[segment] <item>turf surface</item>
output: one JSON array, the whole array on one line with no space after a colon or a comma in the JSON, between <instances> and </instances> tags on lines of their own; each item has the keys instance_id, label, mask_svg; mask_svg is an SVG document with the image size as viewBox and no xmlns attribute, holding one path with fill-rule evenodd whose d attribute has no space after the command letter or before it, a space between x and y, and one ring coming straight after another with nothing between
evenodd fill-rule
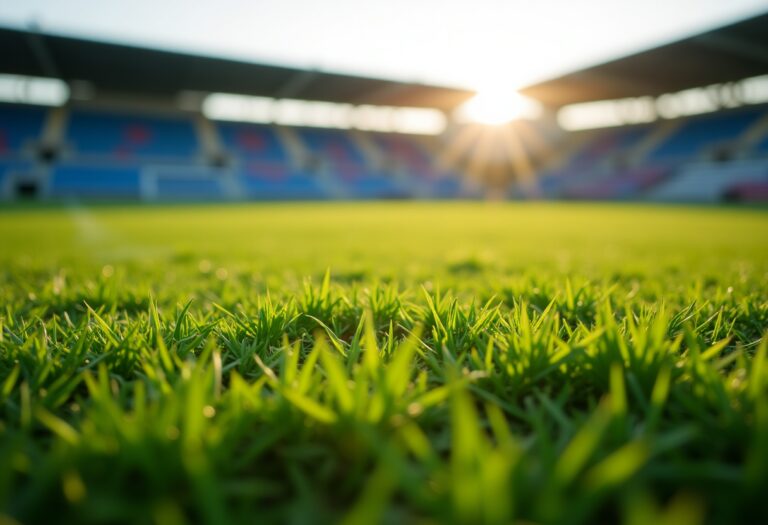
<instances>
[{"instance_id":1,"label":"turf surface","mask_svg":"<svg viewBox=\"0 0 768 525\"><path fill-rule=\"evenodd\" d=\"M391 523L741 523L764 517L768 478L768 359L764 336L768 327L768 214L762 210L591 205L397 204L17 208L0 211L0 516L25 523L77 522L174 523L196 522Z\"/></svg>"}]
</instances>

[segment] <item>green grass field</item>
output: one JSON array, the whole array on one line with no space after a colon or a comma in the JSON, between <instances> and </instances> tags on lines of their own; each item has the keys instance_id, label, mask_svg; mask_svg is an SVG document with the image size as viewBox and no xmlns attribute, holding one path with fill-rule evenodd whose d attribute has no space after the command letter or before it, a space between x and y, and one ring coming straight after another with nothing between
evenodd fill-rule
<instances>
[{"instance_id":1,"label":"green grass field","mask_svg":"<svg viewBox=\"0 0 768 525\"><path fill-rule=\"evenodd\" d=\"M601 205L388 203L204 206L12 208L0 213L0 523L323 523L728 524L764 521L768 486L768 214L765 210Z\"/></svg>"}]
</instances>

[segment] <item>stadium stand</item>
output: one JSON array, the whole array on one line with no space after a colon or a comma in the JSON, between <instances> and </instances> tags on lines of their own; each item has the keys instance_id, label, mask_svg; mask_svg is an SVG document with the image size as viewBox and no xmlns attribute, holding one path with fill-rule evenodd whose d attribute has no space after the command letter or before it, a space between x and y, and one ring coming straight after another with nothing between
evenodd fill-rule
<instances>
[{"instance_id":1,"label":"stadium stand","mask_svg":"<svg viewBox=\"0 0 768 525\"><path fill-rule=\"evenodd\" d=\"M34 161L36 152L46 116L46 108L24 105L0 104L0 199L4 195L17 195L21 197L34 196L38 193L37 185L29 183L30 174L34 172L36 167Z\"/></svg>"},{"instance_id":2,"label":"stadium stand","mask_svg":"<svg viewBox=\"0 0 768 525\"><path fill-rule=\"evenodd\" d=\"M226 122L217 122L216 126L224 149L233 155L243 159L260 162L259 163L280 165L289 162L289 156L274 129L268 126L262 125Z\"/></svg>"},{"instance_id":3,"label":"stadium stand","mask_svg":"<svg viewBox=\"0 0 768 525\"><path fill-rule=\"evenodd\" d=\"M455 176L449 175L442 175L432 181L426 189L422 189L422 195L426 195L438 199L449 199L461 197L477 198L481 196L478 191L465 188L460 179Z\"/></svg>"},{"instance_id":4,"label":"stadium stand","mask_svg":"<svg viewBox=\"0 0 768 525\"><path fill-rule=\"evenodd\" d=\"M768 141L768 130L764 130L752 147L740 140L752 127L768 117L768 107L757 106L639 126L612 128L593 132L559 165L543 170L537 182L538 195L547 198L602 200L610 199L619 200L632 199L685 202L715 202L725 200L759 200L759 184L768 180L768 160L761 149ZM666 136L649 151L643 151L645 140L659 134L660 127L670 125L674 131ZM728 190L732 186L739 186L741 191Z\"/></svg>"},{"instance_id":5,"label":"stadium stand","mask_svg":"<svg viewBox=\"0 0 768 525\"><path fill-rule=\"evenodd\" d=\"M222 181L216 178L212 178L178 175L171 175L157 179L155 193L156 197L162 200L219 200L225 197L225 192L222 186Z\"/></svg>"},{"instance_id":6,"label":"stadium stand","mask_svg":"<svg viewBox=\"0 0 768 525\"><path fill-rule=\"evenodd\" d=\"M32 40L44 46L50 59L70 75L60 78L71 85L88 83L88 91L57 108L0 103L0 198L218 200L441 198L475 198L483 192L515 198L600 199L715 202L725 200L766 200L768 181L768 108L755 104L698 115L592 131L565 132L555 124L557 110L568 104L640 97L651 99L678 92L766 75L765 63L712 44L717 41L742 42L759 50L768 45L768 15L761 15L705 33L558 77L521 90L543 103L546 117L528 124L526 138L520 134L517 154L535 171L531 185L515 184L520 158L511 159L502 191L477 190L461 174L471 171L472 154L460 153L449 167L442 164L451 139L460 136L460 124L454 121L438 140L396 133L258 124L211 120L204 115L202 102L179 110L182 93L204 96L216 92L252 96L350 104L434 108L449 114L472 95L470 91L255 64L36 33L34 40L26 30L0 28L0 47L30 51L22 54L0 54L0 74L54 77L29 47Z\"/></svg>"},{"instance_id":7,"label":"stadium stand","mask_svg":"<svg viewBox=\"0 0 768 525\"><path fill-rule=\"evenodd\" d=\"M292 133L305 155L296 160L274 126L214 121L213 129L228 161L225 166L210 167L198 138L195 121L183 114L127 115L118 111L79 108L70 110L61 143L62 155L52 161L41 158L39 152L48 110L37 106L0 105L0 188L5 195L19 193L19 181L38 180L39 194L53 198L73 198L193 200L242 199L272 200L313 199L457 198L469 196L457 175L437 167L436 156L419 138L399 134L356 132L356 139L347 131L291 127L283 132ZM646 140L669 122L595 131L573 139L581 143L556 166L542 170L537 180L537 194L543 198L684 201L761 200L768 177L768 129L757 135L749 146L739 140L768 115L764 105L681 119L674 123L674 130L649 151L641 150ZM378 161L372 161L359 145L361 138L375 149Z\"/></svg>"},{"instance_id":8,"label":"stadium stand","mask_svg":"<svg viewBox=\"0 0 768 525\"><path fill-rule=\"evenodd\" d=\"M762 139L762 140L757 143L754 148L755 153L766 155L768 155L768 133Z\"/></svg>"},{"instance_id":9,"label":"stadium stand","mask_svg":"<svg viewBox=\"0 0 768 525\"><path fill-rule=\"evenodd\" d=\"M67 133L67 145L73 150L73 154L80 157L99 156L115 159L150 158L157 160L170 159L187 159L197 156L199 147L192 121L176 116L124 114L101 111L76 109L70 112Z\"/></svg>"},{"instance_id":10,"label":"stadium stand","mask_svg":"<svg viewBox=\"0 0 768 525\"><path fill-rule=\"evenodd\" d=\"M382 173L365 173L363 176L349 181L346 186L349 197L364 199L381 199L406 198L410 196L408 189L391 175Z\"/></svg>"},{"instance_id":11,"label":"stadium stand","mask_svg":"<svg viewBox=\"0 0 768 525\"><path fill-rule=\"evenodd\" d=\"M20 156L25 153L29 154L39 138L41 133L47 109L40 107L4 104L0 104L0 157L7 157Z\"/></svg>"},{"instance_id":12,"label":"stadium stand","mask_svg":"<svg viewBox=\"0 0 768 525\"><path fill-rule=\"evenodd\" d=\"M388 152L388 162L386 167L397 171L401 171L427 178L431 178L437 175L434 168L433 159L424 148L417 141L407 137L381 133L373 133L371 136L372 141L381 151Z\"/></svg>"},{"instance_id":13,"label":"stadium stand","mask_svg":"<svg viewBox=\"0 0 768 525\"><path fill-rule=\"evenodd\" d=\"M0 107L0 186L5 194L11 193L18 174L45 173L40 193L53 198L156 199L245 199L412 198L455 198L467 195L458 177L436 167L435 155L420 139L406 135L355 132L376 149L379 162L372 162L347 131L295 127L286 131L295 135L306 156L302 159L294 159L274 126L216 122L213 128L229 163L216 169L208 167L193 120L183 115L127 115L114 111L79 108L70 112L62 141L62 157L49 165L37 155L48 111L40 107L4 105ZM768 132L758 136L747 148L738 139L768 115L763 106L679 120L674 131L649 151L638 153L647 137L665 123L594 131L557 166L542 171L537 183L539 195L548 198L585 199L645 199L665 201L687 201L754 200L762 194L761 184L768 182ZM143 176L155 182L147 192Z\"/></svg>"},{"instance_id":14,"label":"stadium stand","mask_svg":"<svg viewBox=\"0 0 768 525\"><path fill-rule=\"evenodd\" d=\"M256 174L242 176L239 181L245 198L257 200L323 200L331 197L332 193L327 190L318 178L301 173L287 173L279 178L267 177Z\"/></svg>"},{"instance_id":15,"label":"stadium stand","mask_svg":"<svg viewBox=\"0 0 768 525\"><path fill-rule=\"evenodd\" d=\"M715 148L733 149L737 146L740 135L759 119L761 114L754 110L749 109L718 114L692 117L681 125L675 133L649 154L648 161L675 161L695 158L703 154L711 154L715 152Z\"/></svg>"},{"instance_id":16,"label":"stadium stand","mask_svg":"<svg viewBox=\"0 0 768 525\"><path fill-rule=\"evenodd\" d=\"M359 148L346 133L338 130L302 128L297 128L297 135L307 151L309 165L321 170L330 171L346 179L355 179L363 175L367 168L366 158Z\"/></svg>"},{"instance_id":17,"label":"stadium stand","mask_svg":"<svg viewBox=\"0 0 768 525\"><path fill-rule=\"evenodd\" d=\"M559 167L543 171L538 180L540 194L552 198L583 198L587 199L624 198L641 184L632 184L646 179L641 175L647 170L627 169L621 165L625 163L625 158L631 156L632 151L652 129L646 126L627 128L620 128L594 133L585 141L581 147L574 150Z\"/></svg>"},{"instance_id":18,"label":"stadium stand","mask_svg":"<svg viewBox=\"0 0 768 525\"><path fill-rule=\"evenodd\" d=\"M20 159L4 158L0 157L0 197L4 194L16 193L16 183L17 175L29 172L33 165L29 160Z\"/></svg>"},{"instance_id":19,"label":"stadium stand","mask_svg":"<svg viewBox=\"0 0 768 525\"><path fill-rule=\"evenodd\" d=\"M377 147L384 160L382 169L399 176L411 193L417 196L445 199L476 196L461 184L461 176L455 172L439 166L434 151L430 151L419 138L406 135L379 133L371 133L367 135L373 144Z\"/></svg>"},{"instance_id":20,"label":"stadium stand","mask_svg":"<svg viewBox=\"0 0 768 525\"><path fill-rule=\"evenodd\" d=\"M576 152L568 162L568 167L571 169L594 165L627 152L641 140L648 132L650 128L644 127L634 127L630 128L623 128L599 134L584 147Z\"/></svg>"},{"instance_id":21,"label":"stadium stand","mask_svg":"<svg viewBox=\"0 0 768 525\"><path fill-rule=\"evenodd\" d=\"M51 198L68 198L194 200L243 198L265 200L349 198L361 199L426 197L449 198L461 195L461 185L457 178L440 176L427 150L409 137L389 134L370 134L367 140L388 159L390 145L396 145L397 160L382 167L370 162L346 131L308 128L291 129L306 156L294 160L274 126L214 121L212 128L227 160L226 166L215 168L208 167L193 120L181 114L136 114L100 108L77 108L66 112L66 123L61 140L61 155L49 165L37 155L48 109L18 105L5 105L0 108L0 129L3 139L0 160L0 187L6 195L15 191L7 185L9 173L37 169L45 174L40 193Z\"/></svg>"},{"instance_id":22,"label":"stadium stand","mask_svg":"<svg viewBox=\"0 0 768 525\"><path fill-rule=\"evenodd\" d=\"M753 182L730 184L725 190L722 197L726 202L746 202L761 203L768 202L768 179L761 182Z\"/></svg>"},{"instance_id":23,"label":"stadium stand","mask_svg":"<svg viewBox=\"0 0 768 525\"><path fill-rule=\"evenodd\" d=\"M704 162L691 164L684 167L676 176L652 189L647 196L650 200L682 202L686 201L701 202L715 202L727 200L742 200L748 198L749 192L743 192L749 187L744 187L745 184L754 184L756 190L761 184L768 184L768 163L763 159L733 161L725 164ZM742 193L736 191L738 187L743 187Z\"/></svg>"},{"instance_id":24,"label":"stadium stand","mask_svg":"<svg viewBox=\"0 0 768 525\"><path fill-rule=\"evenodd\" d=\"M48 190L50 196L58 198L85 198L92 197L106 199L138 199L140 195L139 166L118 166L110 164L94 164L90 165L76 164L63 164L53 168L50 179Z\"/></svg>"}]
</instances>

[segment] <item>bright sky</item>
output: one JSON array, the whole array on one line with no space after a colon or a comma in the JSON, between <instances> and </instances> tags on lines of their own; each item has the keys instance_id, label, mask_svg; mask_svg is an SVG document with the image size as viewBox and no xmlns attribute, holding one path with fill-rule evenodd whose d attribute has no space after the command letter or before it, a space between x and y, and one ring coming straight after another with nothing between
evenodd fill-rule
<instances>
[{"instance_id":1,"label":"bright sky","mask_svg":"<svg viewBox=\"0 0 768 525\"><path fill-rule=\"evenodd\" d=\"M767 0L217 0L0 0L0 25L22 26L35 19L43 30L142 45L338 72L478 89L500 85L516 87L685 36L768 10Z\"/></svg>"}]
</instances>

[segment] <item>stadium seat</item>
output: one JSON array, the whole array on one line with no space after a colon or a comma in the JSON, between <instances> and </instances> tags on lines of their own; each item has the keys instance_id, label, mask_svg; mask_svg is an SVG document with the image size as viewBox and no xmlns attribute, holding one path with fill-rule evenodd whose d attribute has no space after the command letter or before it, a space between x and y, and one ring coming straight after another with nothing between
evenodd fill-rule
<instances>
[{"instance_id":1,"label":"stadium seat","mask_svg":"<svg viewBox=\"0 0 768 525\"><path fill-rule=\"evenodd\" d=\"M157 178L156 197L162 200L218 200L224 197L224 194L221 181L215 178L199 177L191 176L176 175Z\"/></svg>"},{"instance_id":2,"label":"stadium seat","mask_svg":"<svg viewBox=\"0 0 768 525\"><path fill-rule=\"evenodd\" d=\"M306 128L297 128L297 133L300 139L310 153L322 162L326 163L327 167L333 170L341 167L351 171L353 167L363 171L367 168L365 157L352 140L345 132L337 130Z\"/></svg>"},{"instance_id":3,"label":"stadium seat","mask_svg":"<svg viewBox=\"0 0 768 525\"><path fill-rule=\"evenodd\" d=\"M768 155L768 133L767 133L754 145L753 150L756 153L760 155Z\"/></svg>"},{"instance_id":4,"label":"stadium seat","mask_svg":"<svg viewBox=\"0 0 768 525\"><path fill-rule=\"evenodd\" d=\"M648 161L692 160L710 148L720 145L728 145L736 142L745 130L760 117L760 112L750 109L725 113L694 117L682 123L678 130L669 137L647 156Z\"/></svg>"},{"instance_id":5,"label":"stadium seat","mask_svg":"<svg viewBox=\"0 0 768 525\"><path fill-rule=\"evenodd\" d=\"M670 174L670 168L663 166L638 166L640 167L605 171L601 176L588 180L581 179L563 187L561 191L560 196L570 199L609 200L623 200L632 199L640 196L649 188L663 181Z\"/></svg>"},{"instance_id":6,"label":"stadium seat","mask_svg":"<svg viewBox=\"0 0 768 525\"><path fill-rule=\"evenodd\" d=\"M52 197L110 198L131 199L136 199L140 197L140 189L139 166L85 165L61 165L53 169L50 181L49 192Z\"/></svg>"},{"instance_id":7,"label":"stadium seat","mask_svg":"<svg viewBox=\"0 0 768 525\"><path fill-rule=\"evenodd\" d=\"M448 174L446 175L440 175L429 183L426 190L426 197L437 199L450 199L471 196L465 194L463 188L460 178L457 176Z\"/></svg>"},{"instance_id":8,"label":"stadium seat","mask_svg":"<svg viewBox=\"0 0 768 525\"><path fill-rule=\"evenodd\" d=\"M404 198L410 197L411 193L390 174L376 173L366 173L365 175L349 182L346 187L348 197L359 199L381 199Z\"/></svg>"},{"instance_id":9,"label":"stadium seat","mask_svg":"<svg viewBox=\"0 0 768 525\"><path fill-rule=\"evenodd\" d=\"M0 185L2 185L8 175L17 172L22 172L30 170L34 165L31 161L23 159L14 158L0 157Z\"/></svg>"},{"instance_id":10,"label":"stadium seat","mask_svg":"<svg viewBox=\"0 0 768 525\"><path fill-rule=\"evenodd\" d=\"M40 138L46 114L46 109L41 107L4 104L0 104L0 157L13 156L23 153L24 149L31 145Z\"/></svg>"},{"instance_id":11,"label":"stadium seat","mask_svg":"<svg viewBox=\"0 0 768 525\"><path fill-rule=\"evenodd\" d=\"M764 203L768 202L768 180L761 182L748 182L731 185L724 189L722 197L725 201L732 202L743 202Z\"/></svg>"},{"instance_id":12,"label":"stadium seat","mask_svg":"<svg viewBox=\"0 0 768 525\"><path fill-rule=\"evenodd\" d=\"M543 171L537 181L538 193L544 197L589 198L602 198L605 193L612 194L613 190L596 189L606 180L617 177L627 170L617 169L612 165L616 159L628 154L646 137L651 128L644 126L610 129L601 131L587 141L571 155L563 165L557 168ZM581 197L582 193L592 197Z\"/></svg>"},{"instance_id":13,"label":"stadium seat","mask_svg":"<svg viewBox=\"0 0 768 525\"><path fill-rule=\"evenodd\" d=\"M246 160L240 163L241 171L245 174L249 176L277 181L284 179L290 175L291 171L287 163L283 162L264 162L260 160Z\"/></svg>"},{"instance_id":14,"label":"stadium seat","mask_svg":"<svg viewBox=\"0 0 768 525\"><path fill-rule=\"evenodd\" d=\"M244 193L244 198L258 200L321 200L331 196L316 177L302 173L284 172L280 178L257 172L250 172L246 171L239 178L239 183Z\"/></svg>"},{"instance_id":15,"label":"stadium seat","mask_svg":"<svg viewBox=\"0 0 768 525\"><path fill-rule=\"evenodd\" d=\"M396 170L405 172L418 177L431 178L435 177L437 173L433 166L433 160L427 153L420 144L418 144L411 138L401 135L377 133L372 133L371 136L374 143L379 149L383 156L391 160Z\"/></svg>"},{"instance_id":16,"label":"stadium seat","mask_svg":"<svg viewBox=\"0 0 768 525\"><path fill-rule=\"evenodd\" d=\"M653 200L660 201L683 202L687 201L696 202L719 202L727 197L729 189L739 185L763 184L768 182L768 161L765 159L736 161L728 163L697 163L686 167L649 192L648 197Z\"/></svg>"},{"instance_id":17,"label":"stadium seat","mask_svg":"<svg viewBox=\"0 0 768 525\"><path fill-rule=\"evenodd\" d=\"M169 159L192 159L199 154L199 146L194 127L191 121L182 117L125 114L86 110L73 110L70 116L66 136L67 143L71 146L77 156L108 156L118 159L151 158L156 160Z\"/></svg>"},{"instance_id":18,"label":"stadium seat","mask_svg":"<svg viewBox=\"0 0 768 525\"><path fill-rule=\"evenodd\" d=\"M268 163L280 163L284 164L288 162L289 157L274 129L268 126L250 124L223 122L217 122L217 126L223 147L234 156L252 161L258 160Z\"/></svg>"},{"instance_id":19,"label":"stadium seat","mask_svg":"<svg viewBox=\"0 0 768 525\"><path fill-rule=\"evenodd\" d=\"M568 166L572 168L588 165L603 161L608 157L623 153L627 151L637 144L645 137L648 132L648 127L637 127L614 129L609 130L599 133L597 137L589 141L572 156L568 161Z\"/></svg>"}]
</instances>

